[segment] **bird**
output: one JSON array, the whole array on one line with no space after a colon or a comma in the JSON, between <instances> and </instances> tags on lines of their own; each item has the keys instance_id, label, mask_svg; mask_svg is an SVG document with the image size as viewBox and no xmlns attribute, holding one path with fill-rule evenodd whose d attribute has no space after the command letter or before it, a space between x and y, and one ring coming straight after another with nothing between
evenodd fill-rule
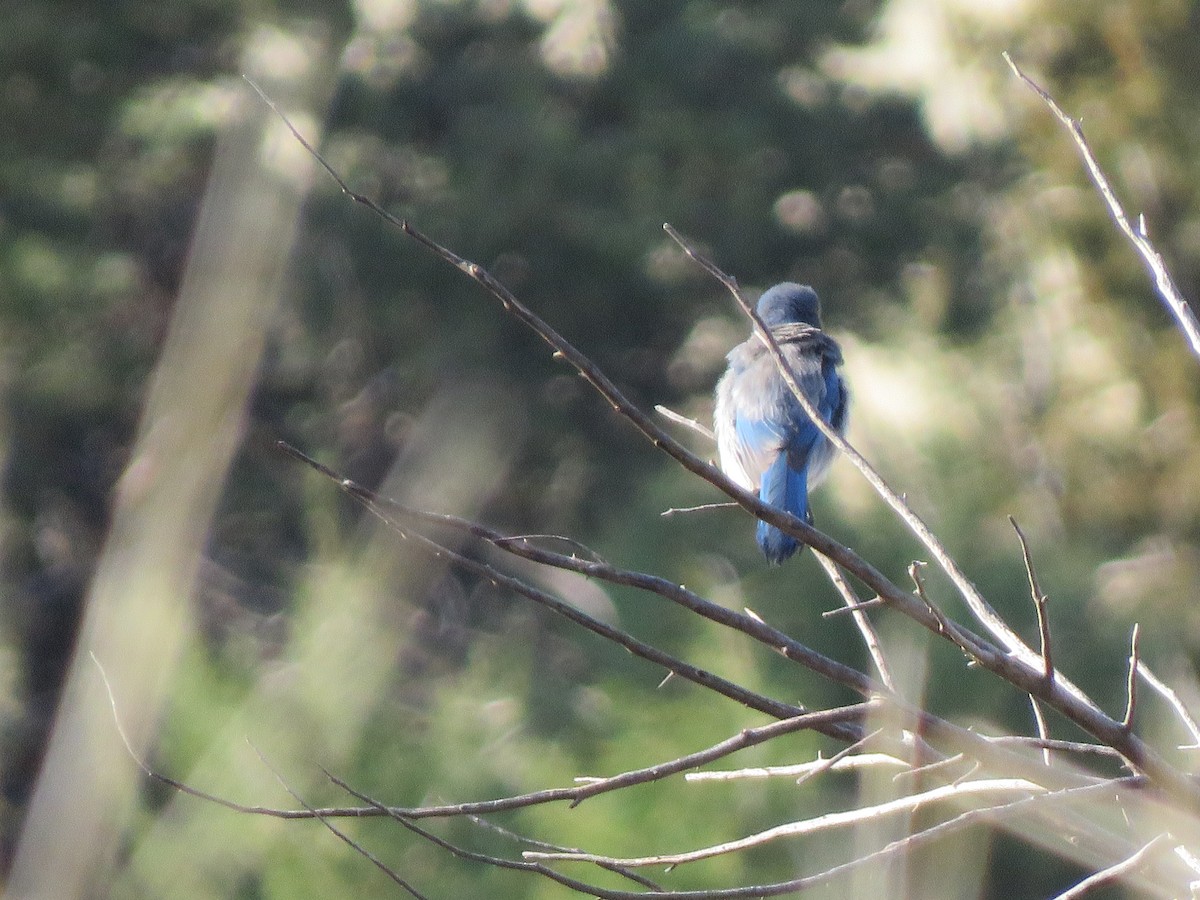
<instances>
[{"instance_id":1,"label":"bird","mask_svg":"<svg viewBox=\"0 0 1200 900\"><path fill-rule=\"evenodd\" d=\"M762 501L812 524L807 492L826 474L836 450L805 412L784 379L763 338L753 333L727 355L728 367L716 386L714 420L721 469L734 483L758 495ZM784 281L763 292L756 305L758 315L779 344L800 389L825 422L840 436L846 432L849 392L839 370L843 360L840 345L821 330L820 300L812 287ZM760 520L756 532L757 543L770 566L779 566L796 552L798 541Z\"/></svg>"}]
</instances>

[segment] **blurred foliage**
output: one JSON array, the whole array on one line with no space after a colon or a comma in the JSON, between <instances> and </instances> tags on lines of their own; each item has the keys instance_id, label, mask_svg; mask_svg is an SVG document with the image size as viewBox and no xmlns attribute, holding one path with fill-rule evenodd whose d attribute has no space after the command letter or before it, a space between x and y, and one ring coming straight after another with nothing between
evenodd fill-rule
<instances>
[{"instance_id":1,"label":"blurred foliage","mask_svg":"<svg viewBox=\"0 0 1200 900\"><path fill-rule=\"evenodd\" d=\"M854 398L851 439L934 526L995 606L1033 635L1033 615L1008 512L1027 529L1051 605L1058 663L1115 710L1129 625L1142 620L1144 656L1171 673L1191 674L1200 622L1191 598L1200 568L1200 380L1139 262L1112 227L1064 133L1000 61L1007 48L1078 117L1131 212L1142 212L1187 296L1200 285L1196 6L1180 1L792 1L361 0L353 5L216 2L76 4L15 0L0 48L0 298L5 455L0 673L1 863L16 842L92 566L180 279L222 119L243 58L277 33L301 35L341 56L321 149L351 184L503 280L646 407L659 402L704 419L725 351L747 331L728 299L660 231L668 220L751 290L788 278L813 283L844 346ZM268 448L282 436L358 478L451 510L447 471L460 472L458 508L510 531L568 533L619 564L674 577L732 607L746 606L840 659L863 657L846 620L820 618L835 601L811 557L769 572L757 557L747 516L722 510L661 519L661 510L716 500L715 491L668 464L467 279L417 248L321 180L313 191L240 455L209 540L193 647L179 674L155 763L183 779L249 803L291 803L241 741L247 734L311 802L345 802L311 768L322 763L372 795L396 804L499 796L645 765L716 742L757 718L674 682L655 692L660 673L591 637L420 558ZM253 819L149 789L113 896L325 897L388 890L373 868L314 826ZM652 788L590 801L577 811L531 809L504 824L549 840L620 852L696 847L820 809L850 788L833 780L804 787ZM654 643L766 692L813 706L845 700L844 694L653 599L561 578L552 587ZM562 896L547 885L461 863L381 822L348 825L404 876L437 896ZM919 550L848 466L816 497L817 522L898 580ZM1028 730L1026 704L940 646L928 659L927 700L936 712ZM982 876L985 896L1041 895L1070 882L1071 868L1005 841ZM833 845L802 854L792 848L680 870L680 886L790 877L836 857ZM742 754L740 762L809 759L820 743L803 736ZM479 846L507 846L460 822L444 832ZM957 611L948 589L930 572L931 592Z\"/></svg>"}]
</instances>

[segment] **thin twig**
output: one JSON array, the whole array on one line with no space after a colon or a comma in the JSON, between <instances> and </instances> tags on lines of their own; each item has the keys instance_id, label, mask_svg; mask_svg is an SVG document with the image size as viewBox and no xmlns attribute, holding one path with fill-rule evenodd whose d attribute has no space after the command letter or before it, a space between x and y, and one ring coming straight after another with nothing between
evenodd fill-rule
<instances>
[{"instance_id":1,"label":"thin twig","mask_svg":"<svg viewBox=\"0 0 1200 900\"><path fill-rule=\"evenodd\" d=\"M588 782L576 789L578 794L569 805L573 808L585 799L596 794L657 780L704 765L743 749L761 744L779 736L837 721L860 721L877 705L877 701L869 701L852 706L805 714L756 728L743 729L736 735L706 749L654 766Z\"/></svg>"},{"instance_id":2,"label":"thin twig","mask_svg":"<svg viewBox=\"0 0 1200 900\"><path fill-rule=\"evenodd\" d=\"M550 789L485 801L476 801L450 805L410 808L392 808L389 812L409 818L445 817L498 812L546 803L568 801L574 803L589 796L638 782L641 775L652 780L704 761L697 756L674 762L676 769L660 765L571 788ZM93 657L106 688L115 726L130 756L147 776L178 791L241 813L288 819L300 819L317 817L359 817L379 814L373 808L353 807L332 807L312 810L283 809L243 804L203 791L151 769L135 752L125 735L114 695L102 666ZM929 715L922 713L922 728L954 740L967 741L974 754L982 753L998 770L1019 771L1022 765L1019 757L998 756L985 750L992 741ZM806 724L816 730L835 727L838 722L850 722L859 718L858 707L847 707L842 709L806 714ZM738 740L755 740L756 731L752 730ZM782 730L788 731L802 723L779 724ZM730 753L741 744L729 743ZM758 732L765 739L770 737L771 732Z\"/></svg>"},{"instance_id":3,"label":"thin twig","mask_svg":"<svg viewBox=\"0 0 1200 900\"><path fill-rule=\"evenodd\" d=\"M239 804L198 790L156 772L140 760L126 741L127 751L149 777L196 797L239 812L286 819L389 816L407 821L423 818L464 816L499 812L556 801L577 802L586 797L638 783L656 780L720 757L723 751L731 752L800 727L801 721L784 721L759 729L750 729L714 748L667 763L570 788L552 789L487 801L413 808L385 807L373 801L366 807L305 808L289 810ZM792 893L813 882L801 880L711 892L666 892L663 897L694 898L740 898L778 896ZM816 725L820 718L857 718L870 704L806 715L809 725ZM868 757L889 760L890 764L905 765L901 760L876 754L867 754L861 757L850 757L833 764L835 769L858 767ZM97 662L108 693L118 731L124 737L115 700L102 668ZM615 900L635 900L639 895L617 891L593 894ZM685 778L730 777L725 773L692 773ZM556 873L548 875L566 886L576 888L581 882L559 879ZM530 864L520 863L508 867L523 868ZM528 869L546 875L537 866Z\"/></svg>"},{"instance_id":4,"label":"thin twig","mask_svg":"<svg viewBox=\"0 0 1200 900\"><path fill-rule=\"evenodd\" d=\"M1025 735L1000 735L998 736L984 736L987 741L997 744L1018 744L1043 749L1080 754L1085 754L1119 758L1121 753L1108 745L1029 736ZM1144 671L1144 665L1140 669Z\"/></svg>"},{"instance_id":5,"label":"thin twig","mask_svg":"<svg viewBox=\"0 0 1200 900\"><path fill-rule=\"evenodd\" d=\"M239 804L196 789L156 772L138 759L127 745L127 749L147 776L190 795L242 813L287 819L332 818L357 818L384 815L411 820L430 818L447 818L503 812L551 803L566 802L572 808L591 797L637 785L656 782L782 736L804 730L819 730L829 724L859 722L881 701L877 700L849 706L807 713L754 728L744 729L726 740L699 751L668 761L602 778L589 779L572 787L547 789L490 800L416 807L339 807L284 809Z\"/></svg>"},{"instance_id":6,"label":"thin twig","mask_svg":"<svg viewBox=\"0 0 1200 900\"><path fill-rule=\"evenodd\" d=\"M192 795L240 812L290 819L344 816L351 817L389 816L398 820L415 833L465 859L501 867L538 873L578 892L608 900L643 900L647 894L603 889L562 875L536 863L506 860L462 850L416 826L412 819L496 812L554 800L570 799L580 788L562 789L491 801L433 807L403 808L387 807L356 792L334 776L329 776L333 782L366 802L368 806L317 808L286 810L240 805L194 789L157 773L138 761L147 775ZM958 822L964 826L982 817L993 820L996 814L1024 805L1024 800L1003 807L967 812L953 822L943 824L872 853L816 875L784 882L725 889L692 891L665 891L654 896L676 900L740 900L793 894L826 881L871 860L906 850L933 839ZM1135 776L1101 784L1062 789L1056 793L1063 795L1102 787L1109 792L1123 783L1135 788L1144 784L1145 778ZM876 753L841 760L834 768L855 768L867 757L882 757ZM115 701L105 676L105 681L117 726L121 730ZM686 779L719 776L724 773L691 773ZM600 786L593 782L586 790L595 790ZM894 764L905 765L902 761L891 758Z\"/></svg>"},{"instance_id":7,"label":"thin twig","mask_svg":"<svg viewBox=\"0 0 1200 900\"><path fill-rule=\"evenodd\" d=\"M699 667L694 666L585 613L577 607L489 564L464 555L406 525L397 522L375 498L373 492L367 491L350 479L340 478L329 469L284 442L276 442L279 448L338 481L340 487L364 505L377 518L409 539L412 544L435 558L440 558L497 586L506 588L624 648L634 655L656 664L686 680L714 691L749 707L782 720L806 712L802 708L766 697ZM554 556L561 560L571 560L588 570L609 570L604 564L586 561L538 550L520 542L506 546L502 539L491 542L513 553L541 554ZM861 679L866 678L860 673L830 659L835 671L851 673ZM840 728L833 728L832 735L845 738L850 736ZM404 510L402 504L388 503L385 508ZM565 563L560 567L571 568L575 566ZM449 517L439 517L444 524Z\"/></svg>"},{"instance_id":8,"label":"thin twig","mask_svg":"<svg viewBox=\"0 0 1200 900\"><path fill-rule=\"evenodd\" d=\"M822 757L805 763L782 766L750 767L736 770L722 770L689 773L685 775L685 781L719 781L794 778L798 783L815 771L845 772L880 767L906 769L909 764L900 758L884 753L861 753L844 757L839 753L836 759Z\"/></svg>"},{"instance_id":9,"label":"thin twig","mask_svg":"<svg viewBox=\"0 0 1200 900\"><path fill-rule=\"evenodd\" d=\"M1044 676L1048 682L1053 680L1055 671L1051 653L1051 639L1046 607L1048 598L1042 591L1035 570L1029 545L1023 532L1014 517L1010 515L1009 520L1018 537L1029 582L1031 595L1037 615L1040 637L1040 645Z\"/></svg>"},{"instance_id":10,"label":"thin twig","mask_svg":"<svg viewBox=\"0 0 1200 900\"><path fill-rule=\"evenodd\" d=\"M427 900L426 896L419 892L380 859L341 830L302 798L289 784L258 748L251 744L252 748L264 766L272 773L283 788L293 799L307 810L329 831L369 861L417 900Z\"/></svg>"},{"instance_id":11,"label":"thin twig","mask_svg":"<svg viewBox=\"0 0 1200 900\"><path fill-rule=\"evenodd\" d=\"M269 108L276 114L291 133L294 138L335 182L345 195L355 202L362 205L391 224L402 229L405 227L405 222L388 211L369 197L353 190L337 171L305 137L269 95L255 82L243 73L243 78Z\"/></svg>"},{"instance_id":12,"label":"thin twig","mask_svg":"<svg viewBox=\"0 0 1200 900\"><path fill-rule=\"evenodd\" d=\"M480 816L469 815L464 817L480 828L500 835L522 845L557 852L582 852L575 848L566 847L535 839L506 828ZM601 866L652 891L662 892L664 888L658 883L634 871L618 866Z\"/></svg>"},{"instance_id":13,"label":"thin twig","mask_svg":"<svg viewBox=\"0 0 1200 900\"><path fill-rule=\"evenodd\" d=\"M980 823L1002 824L1009 818L1048 805L1061 806L1064 802L1090 798L1094 795L1103 794L1110 788L1108 784L1067 789L1035 795L996 806L973 808L950 819L896 840L879 849L833 867L803 880L803 887L809 888L826 882L855 868L897 855L906 855L948 835ZM1122 783L1131 786L1143 783L1144 779L1134 777L1121 779Z\"/></svg>"},{"instance_id":14,"label":"thin twig","mask_svg":"<svg viewBox=\"0 0 1200 900\"><path fill-rule=\"evenodd\" d=\"M1140 628L1139 624L1135 623L1132 630L1127 683L1127 704L1125 714L1122 721L1122 728L1128 732L1132 730L1137 700L1137 678L1139 666L1139 642Z\"/></svg>"},{"instance_id":15,"label":"thin twig","mask_svg":"<svg viewBox=\"0 0 1200 900\"><path fill-rule=\"evenodd\" d=\"M687 427L710 440L715 442L716 437L713 431L694 419L682 415L663 405L655 405L654 410L671 422Z\"/></svg>"},{"instance_id":16,"label":"thin twig","mask_svg":"<svg viewBox=\"0 0 1200 900\"><path fill-rule=\"evenodd\" d=\"M964 757L961 753L945 759L909 769L895 774L892 779L893 783L919 777L923 778L951 767L963 761Z\"/></svg>"},{"instance_id":17,"label":"thin twig","mask_svg":"<svg viewBox=\"0 0 1200 900\"><path fill-rule=\"evenodd\" d=\"M1055 669L1052 659L1051 636L1047 612L1047 597L1041 589L1028 542L1015 517L1009 515L1008 519L1018 538L1029 583L1031 596L1035 608L1039 629L1041 658L1043 662L1043 674L1047 683L1052 682L1055 676ZM1045 741L1049 739L1049 732L1044 711L1038 700L1033 694L1028 694L1033 715L1039 736ZM1044 764L1049 767L1052 763L1050 747L1043 746L1042 753Z\"/></svg>"},{"instance_id":18,"label":"thin twig","mask_svg":"<svg viewBox=\"0 0 1200 900\"><path fill-rule=\"evenodd\" d=\"M1134 228L1109 183L1085 137L1080 123L1065 112L1048 92L1019 68L1008 52L1003 52L1003 57L1017 77L1036 93L1070 134L1084 161L1091 177L1108 208L1112 219L1142 257L1154 279L1161 298L1175 318L1194 354L1200 357L1200 325L1191 307L1173 281L1164 259L1148 238L1144 218L1139 216L1139 227Z\"/></svg>"},{"instance_id":19,"label":"thin twig","mask_svg":"<svg viewBox=\"0 0 1200 900\"><path fill-rule=\"evenodd\" d=\"M1143 661L1138 670L1141 677L1170 704L1193 738L1193 743L1200 746L1200 726L1192 715L1176 692L1154 674Z\"/></svg>"},{"instance_id":20,"label":"thin twig","mask_svg":"<svg viewBox=\"0 0 1200 900\"><path fill-rule=\"evenodd\" d=\"M1050 766L1052 763L1050 747L1045 744L1050 740L1048 728L1044 712L1037 698L1030 694L1029 698L1039 738L1043 741L1042 752L1043 761L1046 766Z\"/></svg>"},{"instance_id":21,"label":"thin twig","mask_svg":"<svg viewBox=\"0 0 1200 900\"><path fill-rule=\"evenodd\" d=\"M980 771L981 765L978 761L974 761L967 771L966 771L953 780L952 784L957 785L968 781L973 778L976 772Z\"/></svg>"},{"instance_id":22,"label":"thin twig","mask_svg":"<svg viewBox=\"0 0 1200 900\"><path fill-rule=\"evenodd\" d=\"M649 866L673 866L754 848L782 838L795 837L875 821L893 815L910 812L925 805L942 801L989 794L1034 794L1045 793L1044 787L1022 779L982 779L958 785L948 785L867 807L841 812L829 813L812 818L779 826L736 840L683 853L625 858L611 857L595 854L577 854L528 851L522 854L525 859L608 863L635 868Z\"/></svg>"},{"instance_id":23,"label":"thin twig","mask_svg":"<svg viewBox=\"0 0 1200 900\"><path fill-rule=\"evenodd\" d=\"M522 543L527 544L534 540L545 540L567 544L582 552L585 557L595 562L602 564L606 562L601 555L577 540L568 536L543 533L530 533L498 537L494 543L498 545Z\"/></svg>"},{"instance_id":24,"label":"thin twig","mask_svg":"<svg viewBox=\"0 0 1200 900\"><path fill-rule=\"evenodd\" d=\"M709 503L690 507L677 508L675 507L669 508L660 513L660 517L670 517L676 515L704 511L729 508L739 506L735 503L731 501L727 502Z\"/></svg>"},{"instance_id":25,"label":"thin twig","mask_svg":"<svg viewBox=\"0 0 1200 900\"><path fill-rule=\"evenodd\" d=\"M603 900L690 900L746 900L801 893L883 854L900 852L923 841L915 840L912 844L892 846L812 876L767 884L749 884L745 887L692 890L664 890L660 892L646 893L607 889L572 878L531 859L521 862L467 850L450 843L416 824L393 814L384 806L330 774L331 782L366 803L373 805L380 815L393 815L405 828L460 858L505 869L533 872L587 896L594 896Z\"/></svg>"},{"instance_id":26,"label":"thin twig","mask_svg":"<svg viewBox=\"0 0 1200 900\"><path fill-rule=\"evenodd\" d=\"M330 781L351 795L364 802L379 815L391 817L409 831L461 859L494 867L538 874L582 894L608 900L642 900L646 893L609 890L561 874L539 863L528 861L517 861L465 849L434 834L398 812L381 804L369 796L353 788L348 783L324 769ZM670 896L670 892L663 892L658 896Z\"/></svg>"},{"instance_id":27,"label":"thin twig","mask_svg":"<svg viewBox=\"0 0 1200 900\"><path fill-rule=\"evenodd\" d=\"M994 806L976 807L920 831L904 836L876 850L863 854L818 873L786 882L730 891L719 890L693 893L675 892L662 895L680 900L719 900L749 896L770 897L805 891L867 865L896 856L909 854L949 835L981 823L1004 826L1007 821L1017 816L1046 809L1059 814L1066 804L1109 796L1114 789L1128 788L1134 791L1147 786L1147 780L1140 776L1131 776L1101 783L1037 794ZM1109 852L1116 848L1105 845L1099 852ZM1020 834L1025 830L1012 828ZM1072 844L1078 851L1081 846ZM627 900L638 900L631 896Z\"/></svg>"},{"instance_id":28,"label":"thin twig","mask_svg":"<svg viewBox=\"0 0 1200 900\"><path fill-rule=\"evenodd\" d=\"M1136 853L1117 863L1096 872L1079 882L1068 890L1056 896L1053 900L1078 900L1093 890L1118 882L1126 875L1141 868L1149 856L1169 836L1161 833L1141 847Z\"/></svg>"},{"instance_id":29,"label":"thin twig","mask_svg":"<svg viewBox=\"0 0 1200 900\"><path fill-rule=\"evenodd\" d=\"M921 570L928 564L922 561L915 560L909 564L907 572L914 585L914 593L937 620L938 626L938 633L947 636L951 633L952 626L948 619L940 609L927 595Z\"/></svg>"},{"instance_id":30,"label":"thin twig","mask_svg":"<svg viewBox=\"0 0 1200 900\"><path fill-rule=\"evenodd\" d=\"M863 610L889 605L883 598L877 597L872 599L859 602L855 607L848 607L844 606L822 611L821 616L824 618L832 618L850 615Z\"/></svg>"},{"instance_id":31,"label":"thin twig","mask_svg":"<svg viewBox=\"0 0 1200 900\"><path fill-rule=\"evenodd\" d=\"M880 728L866 735L856 743L849 745L825 760L819 760L817 764L796 779L796 786L803 785L808 781L829 770L840 761L856 753L860 750L869 742L878 736L884 730Z\"/></svg>"},{"instance_id":32,"label":"thin twig","mask_svg":"<svg viewBox=\"0 0 1200 900\"><path fill-rule=\"evenodd\" d=\"M835 562L818 552L814 551L815 556L850 611L854 622L863 640L881 681L893 694L897 690L895 681L886 659L878 633L870 619L862 609L863 604Z\"/></svg>"},{"instance_id":33,"label":"thin twig","mask_svg":"<svg viewBox=\"0 0 1200 900\"><path fill-rule=\"evenodd\" d=\"M241 804L195 788L155 770L138 755L125 730L111 683L103 666L93 651L89 651L89 655L97 668L106 692L116 730L129 756L146 777L185 794L241 813L282 818L312 818L320 814L329 816L348 814L343 810L283 810L253 805Z\"/></svg>"}]
</instances>

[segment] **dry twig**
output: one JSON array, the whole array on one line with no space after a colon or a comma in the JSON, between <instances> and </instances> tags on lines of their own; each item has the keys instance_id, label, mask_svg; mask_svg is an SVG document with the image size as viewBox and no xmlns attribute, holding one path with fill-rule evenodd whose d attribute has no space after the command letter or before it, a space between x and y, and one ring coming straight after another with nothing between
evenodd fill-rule
<instances>
[{"instance_id":1,"label":"dry twig","mask_svg":"<svg viewBox=\"0 0 1200 900\"><path fill-rule=\"evenodd\" d=\"M960 800L967 796L1018 794L1024 796L1046 792L1042 786L1020 779L982 779L961 784L947 785L864 808L822 815L814 818L775 827L738 840L682 853L626 858L611 857L594 854L580 854L527 851L524 858L546 861L554 860L612 864L634 868L650 866L673 866L758 847L778 839L812 834L836 828L842 828L912 811L932 803L953 799Z\"/></svg>"},{"instance_id":2,"label":"dry twig","mask_svg":"<svg viewBox=\"0 0 1200 900\"><path fill-rule=\"evenodd\" d=\"M1122 727L1128 731L1132 730L1137 701L1137 679L1139 667L1139 649L1140 627L1136 622L1132 630L1128 672L1126 689L1127 699L1126 710L1122 722Z\"/></svg>"},{"instance_id":3,"label":"dry twig","mask_svg":"<svg viewBox=\"0 0 1200 900\"><path fill-rule=\"evenodd\" d=\"M409 894L418 900L428 900L425 896L418 891L375 855L340 829L323 814L308 804L288 783L281 774L267 759L263 753L251 745L254 751L262 763L274 776L278 782L289 795L323 825L331 833L369 861Z\"/></svg>"},{"instance_id":4,"label":"dry twig","mask_svg":"<svg viewBox=\"0 0 1200 900\"><path fill-rule=\"evenodd\" d=\"M1200 358L1200 325L1191 307L1175 284L1163 258L1149 239L1143 217L1139 217L1138 228L1134 228L1108 181L1084 135L1080 122L1067 114L1046 90L1021 70L1007 51L1001 54L1016 76L1036 93L1070 134L1080 153L1091 177L1109 210L1112 219L1142 257L1154 280L1160 295L1168 309L1173 315L1193 353Z\"/></svg>"},{"instance_id":5,"label":"dry twig","mask_svg":"<svg viewBox=\"0 0 1200 900\"><path fill-rule=\"evenodd\" d=\"M1129 873L1137 870L1145 864L1148 856L1160 848L1167 836L1161 833L1143 846L1135 853L1121 861L1094 873L1081 881L1068 890L1058 895L1054 900L1077 900L1093 890L1106 886L1121 880Z\"/></svg>"}]
</instances>

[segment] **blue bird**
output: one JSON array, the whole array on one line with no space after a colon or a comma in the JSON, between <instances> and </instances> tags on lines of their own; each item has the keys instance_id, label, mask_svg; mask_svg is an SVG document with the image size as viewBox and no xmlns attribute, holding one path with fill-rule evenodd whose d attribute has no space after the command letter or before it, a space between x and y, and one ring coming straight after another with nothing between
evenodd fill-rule
<instances>
[{"instance_id":1,"label":"blue bird","mask_svg":"<svg viewBox=\"0 0 1200 900\"><path fill-rule=\"evenodd\" d=\"M736 483L759 496L761 500L811 523L807 491L823 477L835 452L832 445L805 413L787 385L765 343L753 332L749 338L728 353L728 368L716 387L715 426L721 469ZM757 302L758 314L779 343L800 387L820 415L839 435L844 433L847 422L848 390L838 370L843 358L838 344L821 331L819 298L811 287L785 282L768 289ZM756 541L770 565L779 565L797 550L797 540L760 521L757 527Z\"/></svg>"}]
</instances>

